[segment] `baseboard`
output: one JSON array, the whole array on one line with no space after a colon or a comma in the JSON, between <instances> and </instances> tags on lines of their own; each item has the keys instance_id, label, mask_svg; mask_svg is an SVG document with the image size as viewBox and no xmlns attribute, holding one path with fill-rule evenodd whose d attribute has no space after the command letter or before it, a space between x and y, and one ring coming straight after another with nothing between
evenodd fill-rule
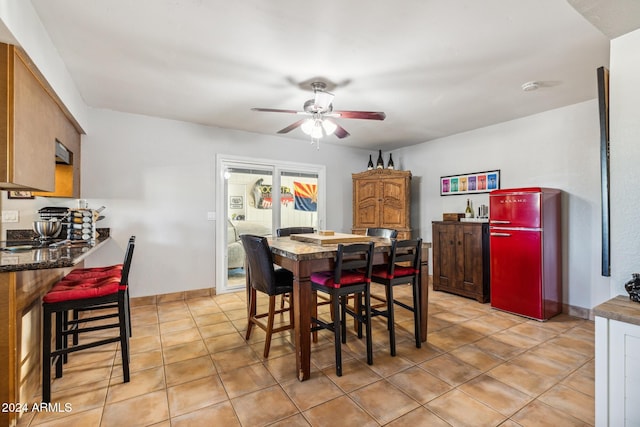
<instances>
[{"instance_id":1,"label":"baseboard","mask_svg":"<svg viewBox=\"0 0 640 427\"><path fill-rule=\"evenodd\" d=\"M206 288L202 289L190 290L180 292L170 293L150 296L138 297L132 297L130 301L132 307L135 307L149 305L155 305L197 298L210 297L216 295L215 288Z\"/></svg>"},{"instance_id":2,"label":"baseboard","mask_svg":"<svg viewBox=\"0 0 640 427\"><path fill-rule=\"evenodd\" d=\"M594 320L593 310L581 307L573 306L567 304L563 304L562 311L564 313L576 317L588 320Z\"/></svg>"}]
</instances>

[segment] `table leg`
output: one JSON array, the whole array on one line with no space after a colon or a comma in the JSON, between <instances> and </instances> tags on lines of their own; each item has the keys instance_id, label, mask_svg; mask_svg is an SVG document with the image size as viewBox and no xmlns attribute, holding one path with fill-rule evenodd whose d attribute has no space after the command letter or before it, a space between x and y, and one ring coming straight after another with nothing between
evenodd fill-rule
<instances>
[{"instance_id":1,"label":"table leg","mask_svg":"<svg viewBox=\"0 0 640 427\"><path fill-rule=\"evenodd\" d=\"M312 295L311 286L308 275L301 275L299 270L294 272L293 295L294 319L295 326L294 328L296 352L296 369L298 380L303 381L309 379L311 369L310 365L311 353L311 311Z\"/></svg>"}]
</instances>

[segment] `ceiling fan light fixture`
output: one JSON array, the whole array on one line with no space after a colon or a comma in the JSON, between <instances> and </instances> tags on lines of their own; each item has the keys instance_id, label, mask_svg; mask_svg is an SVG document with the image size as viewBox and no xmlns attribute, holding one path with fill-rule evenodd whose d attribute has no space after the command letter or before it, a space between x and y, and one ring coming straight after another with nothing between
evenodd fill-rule
<instances>
[{"instance_id":1,"label":"ceiling fan light fixture","mask_svg":"<svg viewBox=\"0 0 640 427\"><path fill-rule=\"evenodd\" d=\"M308 118L310 119L307 119L302 123L300 127L303 132L308 135L311 135L312 130L315 122L313 118Z\"/></svg>"},{"instance_id":2,"label":"ceiling fan light fixture","mask_svg":"<svg viewBox=\"0 0 640 427\"><path fill-rule=\"evenodd\" d=\"M337 126L334 122L327 120L322 120L322 126L326 135L330 135L335 133Z\"/></svg>"},{"instance_id":3,"label":"ceiling fan light fixture","mask_svg":"<svg viewBox=\"0 0 640 427\"><path fill-rule=\"evenodd\" d=\"M311 130L310 136L314 139L319 139L323 137L324 135L323 133L322 120L318 119L316 119Z\"/></svg>"},{"instance_id":4,"label":"ceiling fan light fixture","mask_svg":"<svg viewBox=\"0 0 640 427\"><path fill-rule=\"evenodd\" d=\"M328 92L319 90L315 92L314 103L315 108L320 111L324 111L328 110L332 102L334 95Z\"/></svg>"}]
</instances>

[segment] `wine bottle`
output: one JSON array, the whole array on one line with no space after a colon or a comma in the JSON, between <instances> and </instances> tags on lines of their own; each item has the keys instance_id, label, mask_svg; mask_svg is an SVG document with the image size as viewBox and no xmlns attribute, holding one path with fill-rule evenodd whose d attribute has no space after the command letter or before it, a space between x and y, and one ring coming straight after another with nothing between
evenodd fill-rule
<instances>
[{"instance_id":1,"label":"wine bottle","mask_svg":"<svg viewBox=\"0 0 640 427\"><path fill-rule=\"evenodd\" d=\"M382 156L381 150L379 150L379 153L376 165L376 169L384 169L384 162Z\"/></svg>"},{"instance_id":2,"label":"wine bottle","mask_svg":"<svg viewBox=\"0 0 640 427\"><path fill-rule=\"evenodd\" d=\"M465 218L472 218L473 216L473 211L471 207L471 204L470 199L467 199L467 205L465 211Z\"/></svg>"},{"instance_id":3,"label":"wine bottle","mask_svg":"<svg viewBox=\"0 0 640 427\"><path fill-rule=\"evenodd\" d=\"M387 169L389 169L393 170L394 168L394 163L392 158L392 154L390 152L389 156L389 160L387 164Z\"/></svg>"},{"instance_id":4,"label":"wine bottle","mask_svg":"<svg viewBox=\"0 0 640 427\"><path fill-rule=\"evenodd\" d=\"M368 163L367 168L367 170L372 170L374 167L372 160L372 156L370 154Z\"/></svg>"}]
</instances>

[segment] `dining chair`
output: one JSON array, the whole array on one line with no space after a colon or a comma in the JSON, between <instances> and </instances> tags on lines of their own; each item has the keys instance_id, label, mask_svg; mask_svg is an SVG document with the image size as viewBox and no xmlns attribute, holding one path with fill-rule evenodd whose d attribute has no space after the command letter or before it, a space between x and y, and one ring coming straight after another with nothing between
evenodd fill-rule
<instances>
[{"instance_id":1,"label":"dining chair","mask_svg":"<svg viewBox=\"0 0 640 427\"><path fill-rule=\"evenodd\" d=\"M314 233L314 228L305 226L300 226L296 227L290 227L280 228L276 229L276 237L287 237L293 234L305 234ZM284 304L289 301L290 296L289 292L281 296L281 300L280 309L284 308Z\"/></svg>"},{"instance_id":2,"label":"dining chair","mask_svg":"<svg viewBox=\"0 0 640 427\"><path fill-rule=\"evenodd\" d=\"M366 334L367 362L370 366L373 362L371 322L370 289L374 244L374 242L348 245L339 244L335 258L334 270L312 273L310 278L313 291L325 293L331 297L331 304L332 322L327 322L312 316L313 330L328 329L334 333L334 339L336 366L336 376L342 376L342 365L341 344L346 342L346 313L355 318L360 324L365 326ZM346 296L355 294L359 297L364 294L364 303L359 304L360 310L355 311L347 306ZM361 326L358 330L358 337L362 338L362 329Z\"/></svg>"},{"instance_id":3,"label":"dining chair","mask_svg":"<svg viewBox=\"0 0 640 427\"><path fill-rule=\"evenodd\" d=\"M383 316L387 319L387 328L389 332L390 352L391 356L396 356L395 324L394 305L400 306L414 313L414 329L416 348L421 348L420 311L420 269L422 238L411 240L393 240L390 251L388 264L384 265L375 265L372 270L372 282L379 283L385 286L386 304L386 310L381 310L376 307L371 307L372 317ZM413 307L394 298L393 287L405 284L412 284Z\"/></svg>"},{"instance_id":4,"label":"dining chair","mask_svg":"<svg viewBox=\"0 0 640 427\"><path fill-rule=\"evenodd\" d=\"M284 237L289 236L292 234L303 234L314 233L314 229L313 227L309 227L303 226L305 227L290 227L280 228L276 229L276 233L277 237Z\"/></svg>"},{"instance_id":5,"label":"dining chair","mask_svg":"<svg viewBox=\"0 0 640 427\"><path fill-rule=\"evenodd\" d=\"M248 319L247 329L245 339L249 341L253 325L258 326L266 332L266 337L263 354L266 359L269 354L272 334L293 328L293 308L290 301L289 307L275 310L276 296L293 292L293 273L283 268L275 268L267 237L247 234L241 234L240 238L244 247L248 269L247 273L250 285ZM257 313L257 291L269 296L268 313ZM289 311L289 323L278 327L274 328L275 314L285 313ZM267 318L266 324L261 320Z\"/></svg>"},{"instance_id":6,"label":"dining chair","mask_svg":"<svg viewBox=\"0 0 640 427\"><path fill-rule=\"evenodd\" d=\"M397 234L398 234L397 230L393 229L385 228L367 228L365 232L365 235L369 236L382 237L386 238L393 239L397 238Z\"/></svg>"},{"instance_id":7,"label":"dining chair","mask_svg":"<svg viewBox=\"0 0 640 427\"><path fill-rule=\"evenodd\" d=\"M287 237L293 234L305 234L314 233L315 231L313 227L301 226L296 227L290 227L280 228L276 229L276 233L277 237ZM317 308L318 306L330 304L330 298L322 296L319 296L320 300L316 299L316 304L314 308L313 316L317 316ZM281 296L280 308L283 309L285 304L289 301L291 297L290 293L286 293ZM317 332L313 332L313 341L317 343Z\"/></svg>"},{"instance_id":8,"label":"dining chair","mask_svg":"<svg viewBox=\"0 0 640 427\"><path fill-rule=\"evenodd\" d=\"M77 268L73 270L64 277L65 280L74 281L81 281L82 279L86 279L106 277L121 277L122 272L127 256L125 252L125 260L121 263L107 266L80 268ZM91 310L94 311L99 307L91 307L89 308L78 308L72 310L72 319L76 322L79 318L80 313ZM116 303L102 305L99 309L110 309L116 307ZM136 236L131 236L126 247L135 243ZM78 345L78 334L73 334L73 341L74 345ZM63 318L64 328L68 328L68 315ZM132 329L131 322L129 322L129 337L132 337ZM64 355L64 361L66 364L67 355ZM129 299L127 296L127 303L130 304ZM129 305L128 312L131 311Z\"/></svg>"},{"instance_id":9,"label":"dining chair","mask_svg":"<svg viewBox=\"0 0 640 427\"><path fill-rule=\"evenodd\" d=\"M366 236L375 237L381 237L391 239L395 239L398 233L397 230L388 228L372 227L374 228L366 228L365 233ZM379 302L375 304L372 303L372 308L381 307L386 306L386 299L378 294L371 292L371 299ZM359 310L360 308L358 305L362 298L353 298L353 310ZM360 327L357 321L354 320L354 330ZM351 300L351 297L347 298Z\"/></svg>"},{"instance_id":10,"label":"dining chair","mask_svg":"<svg viewBox=\"0 0 640 427\"><path fill-rule=\"evenodd\" d=\"M124 262L120 275L107 275L99 277L72 278L62 277L43 298L42 389L42 401L48 404L51 400L51 366L55 363L55 377L60 378L63 374L63 364L66 355L79 351L116 342L120 343L124 384L130 381L129 362L129 343L130 325L129 298L129 275L135 244L135 236L128 244ZM93 340L79 345L77 335L108 329L118 330L117 335ZM99 312L80 319L65 320L69 311L93 308ZM52 319L55 314L55 348L52 352ZM74 336L74 345L68 346L68 336ZM105 314L101 309L115 307L115 309ZM116 323L107 323L108 319L116 319Z\"/></svg>"}]
</instances>

